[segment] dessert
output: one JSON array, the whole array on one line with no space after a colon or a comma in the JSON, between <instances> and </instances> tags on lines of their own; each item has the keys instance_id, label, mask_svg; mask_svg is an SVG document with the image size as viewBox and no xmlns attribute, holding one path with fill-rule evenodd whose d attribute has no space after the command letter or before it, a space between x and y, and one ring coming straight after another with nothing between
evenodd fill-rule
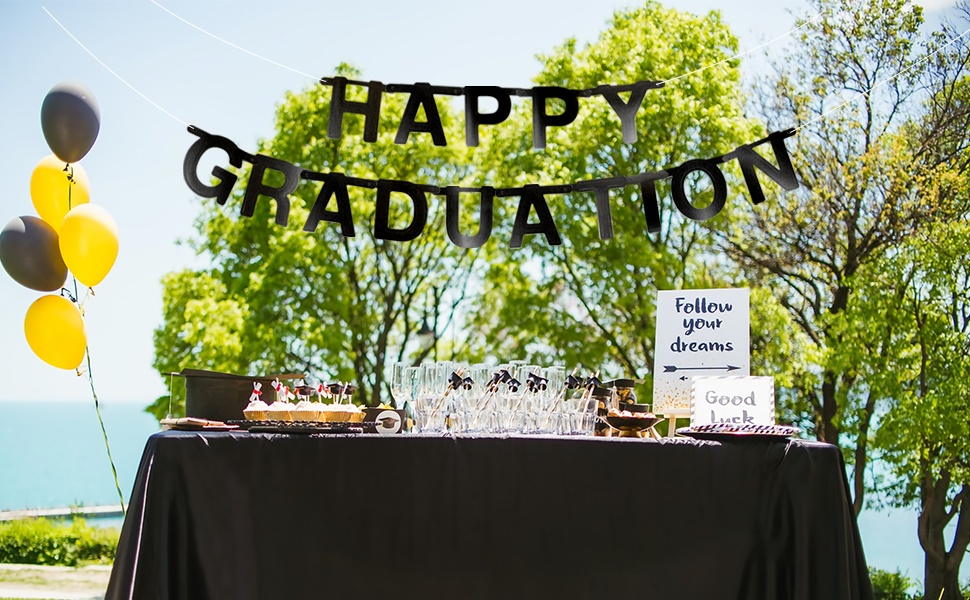
<instances>
[{"instance_id":1,"label":"dessert","mask_svg":"<svg viewBox=\"0 0 970 600\"><path fill-rule=\"evenodd\" d=\"M269 406L267 412L268 420L275 421L293 421L291 410L295 407L288 402L278 400Z\"/></svg>"},{"instance_id":2,"label":"dessert","mask_svg":"<svg viewBox=\"0 0 970 600\"><path fill-rule=\"evenodd\" d=\"M608 416L625 417L629 417L641 419L654 419L657 417L651 412L644 412L624 410L618 410L614 408L610 408L608 412Z\"/></svg>"},{"instance_id":3,"label":"dessert","mask_svg":"<svg viewBox=\"0 0 970 600\"><path fill-rule=\"evenodd\" d=\"M356 405L350 404L331 404L324 407L325 420L329 422L363 422L364 414Z\"/></svg>"},{"instance_id":4,"label":"dessert","mask_svg":"<svg viewBox=\"0 0 970 600\"><path fill-rule=\"evenodd\" d=\"M262 391L260 382L254 382L254 390L250 398L249 404L245 407L243 411L245 419L259 421L267 420L267 416L268 405L261 400Z\"/></svg>"},{"instance_id":5,"label":"dessert","mask_svg":"<svg viewBox=\"0 0 970 600\"><path fill-rule=\"evenodd\" d=\"M293 421L317 421L319 418L319 411L315 408L314 403L304 399L297 403L290 411L291 416Z\"/></svg>"}]
</instances>

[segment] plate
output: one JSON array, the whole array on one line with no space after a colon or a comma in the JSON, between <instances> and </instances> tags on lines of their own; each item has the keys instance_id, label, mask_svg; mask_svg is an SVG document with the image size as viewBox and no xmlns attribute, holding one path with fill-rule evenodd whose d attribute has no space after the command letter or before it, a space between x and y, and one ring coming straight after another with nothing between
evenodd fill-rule
<instances>
[{"instance_id":1,"label":"plate","mask_svg":"<svg viewBox=\"0 0 970 600\"><path fill-rule=\"evenodd\" d=\"M702 426L704 429L695 429L691 427L685 427L675 430L678 435L702 440L719 441L778 441L788 439L800 433L800 428L782 425L770 426L752 426L720 425L718 426Z\"/></svg>"},{"instance_id":2,"label":"plate","mask_svg":"<svg viewBox=\"0 0 970 600\"><path fill-rule=\"evenodd\" d=\"M163 429L170 429L188 431L230 431L238 428L238 425L229 424L219 421L213 421L199 418L190 417L174 419L170 418L160 420Z\"/></svg>"}]
</instances>

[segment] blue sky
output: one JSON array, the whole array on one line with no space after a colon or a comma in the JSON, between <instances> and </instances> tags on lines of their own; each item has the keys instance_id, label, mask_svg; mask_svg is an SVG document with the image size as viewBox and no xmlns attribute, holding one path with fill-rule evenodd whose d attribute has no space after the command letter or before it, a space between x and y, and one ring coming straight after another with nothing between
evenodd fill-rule
<instances>
[{"instance_id":1,"label":"blue sky","mask_svg":"<svg viewBox=\"0 0 970 600\"><path fill-rule=\"evenodd\" d=\"M96 384L103 399L147 403L166 391L161 379L152 371L152 330L161 322L161 278L164 273L200 263L190 250L175 241L189 236L198 204L181 177L181 161L194 139L181 124L140 97L84 52L43 10L43 5L85 46L127 82L178 119L230 138L250 151L258 138L272 135L274 108L286 92L312 84L311 79L247 55L190 27L147 0L123 2L0 1L0 134L5 143L0 145L0 222L35 213L29 195L29 177L38 161L49 153L38 122L41 104L49 88L63 80L80 80L95 93L103 114L99 140L81 163L90 178L93 202L107 208L119 225L121 244L119 260L86 307L87 326ZM630 5L616 0L353 2L165 2L159 3L195 25L264 57L313 75L328 75L342 60L357 65L367 78L404 83L423 81L452 85L528 86L539 65L534 55L548 51L572 35L581 41L594 40L614 11ZM23 288L4 275L0 277L0 369L1 399L89 399L88 387L72 373L50 368L33 355L23 335L23 315L39 294ZM802 0L682 0L673 4L677 9L702 13L719 8L746 50L791 30L793 15L811 12ZM762 59L747 60L749 71L765 67ZM929 0L929 5L945 9L948 0Z\"/></svg>"},{"instance_id":2,"label":"blue sky","mask_svg":"<svg viewBox=\"0 0 970 600\"><path fill-rule=\"evenodd\" d=\"M134 93L81 49L42 9L42 4L93 53L140 92L183 121L234 140L243 148L252 151L258 138L272 135L274 107L288 90L298 90L312 83L308 78L257 59L194 30L148 0L94 1L0 1L0 225L19 215L35 215L29 193L29 178L37 162L49 153L40 126L40 106L48 90L59 81L80 80L93 91L101 106L102 126L98 142L81 163L90 178L92 201L106 208L119 224L121 247L119 260L87 306L87 328L98 392L104 400L149 403L166 389L153 369L152 331L161 321L161 278L164 273L200 263L190 250L175 241L189 236L198 204L182 179L182 159L195 138L176 121ZM534 55L547 52L571 35L583 42L594 39L614 11L631 4L612 0L356 2L159 2L195 25L260 55L313 75L328 75L339 62L352 62L369 78L398 83L423 81L451 85L495 85L528 87L538 65ZM23 315L39 294L20 287L4 274L0 279L0 399L19 400L61 399L91 401L85 380L43 364L30 350L23 335ZM746 50L792 29L793 15L811 12L801 0L682 0L667 3L681 10L703 13L718 8ZM910 535L904 558L875 560L890 542L867 546L871 562L885 568L906 565L912 575L921 575L920 554ZM915 529L915 516L866 524L877 536L885 527ZM952 0L925 1L931 24L952 10ZM763 61L747 61L747 69L763 68Z\"/></svg>"}]
</instances>

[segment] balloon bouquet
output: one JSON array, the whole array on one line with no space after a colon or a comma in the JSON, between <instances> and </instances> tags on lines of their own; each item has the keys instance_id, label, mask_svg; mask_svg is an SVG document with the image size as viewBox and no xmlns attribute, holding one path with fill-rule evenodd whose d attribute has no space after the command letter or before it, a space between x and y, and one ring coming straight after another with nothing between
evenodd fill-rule
<instances>
[{"instance_id":1,"label":"balloon bouquet","mask_svg":"<svg viewBox=\"0 0 970 600\"><path fill-rule=\"evenodd\" d=\"M87 355L87 371L107 448L107 439L91 375L82 303L77 291L77 281L91 289L105 278L117 258L119 244L116 224L105 209L89 203L89 185L87 176L78 162L93 146L100 129L100 109L92 93L85 86L75 83L60 83L50 90L41 107L41 122L44 135L53 154L42 159L33 172L30 182L30 195L39 217L23 216L13 219L0 232L0 263L14 280L30 289L42 292L60 291L60 295L44 295L33 303L27 311L24 325L27 342L38 358L57 368L77 371ZM65 286L69 271L73 276L73 294ZM125 508L115 471L115 483ZM109 447L108 455L115 470Z\"/></svg>"},{"instance_id":2,"label":"balloon bouquet","mask_svg":"<svg viewBox=\"0 0 970 600\"><path fill-rule=\"evenodd\" d=\"M28 288L43 292L61 291L61 295L46 295L34 302L28 310L25 321L25 332L28 343L37 356L52 366L64 369L77 369L85 358L86 336L76 288L73 297L65 287L69 270L79 282L90 288L101 282L111 269L118 254L118 229L107 210L89 203L89 185L86 173L77 163L93 146L100 128L100 111L94 96L80 84L58 84L46 95L41 112L42 129L53 154L42 159L31 176L30 191L33 204L40 218L25 216L12 219L0 233L0 262L13 279Z\"/></svg>"}]
</instances>

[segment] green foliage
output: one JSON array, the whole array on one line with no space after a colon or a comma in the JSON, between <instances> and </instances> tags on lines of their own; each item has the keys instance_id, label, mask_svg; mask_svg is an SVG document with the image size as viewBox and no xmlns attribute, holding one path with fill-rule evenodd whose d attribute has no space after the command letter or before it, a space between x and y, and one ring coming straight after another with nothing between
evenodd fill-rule
<instances>
[{"instance_id":1,"label":"green foliage","mask_svg":"<svg viewBox=\"0 0 970 600\"><path fill-rule=\"evenodd\" d=\"M69 524L39 518L0 523L0 562L5 563L74 566L84 563L110 564L114 559L119 536L119 532L113 528L103 529L86 525L83 519L75 519Z\"/></svg>"},{"instance_id":2,"label":"green foliage","mask_svg":"<svg viewBox=\"0 0 970 600\"><path fill-rule=\"evenodd\" d=\"M734 284L733 273L715 254L710 228L730 227L738 212L749 210L737 173L727 168L730 194L725 211L704 225L689 221L673 208L669 183L659 182L663 224L660 234L648 235L638 187L629 186L610 192L615 238L600 240L592 192L547 197L563 245L550 247L541 236L527 237L521 250L510 251L499 245L486 277L481 309L473 316L473 330L484 334L478 343L497 356L521 357L533 361L560 361L590 370L602 370L606 376L623 375L649 378L652 369L657 289L716 287ZM520 104L507 124L483 129L480 182L497 182L504 186L532 183L557 184L589 179L628 176L675 166L689 159L719 156L763 133L743 115L738 64L736 60L668 84L660 91L648 91L637 117L638 142L624 145L619 120L605 100L596 97L581 101L579 116L571 126L548 129L548 147L542 151L531 150L531 103ZM573 39L540 58L543 64L535 85L587 88L603 84L669 79L731 56L738 45L716 11L703 17L664 8L652 0L639 8L616 13L598 40L581 49ZM712 194L706 178L689 183L695 205L708 205ZM495 235L507 240L515 205L506 205Z\"/></svg>"},{"instance_id":3,"label":"green foliage","mask_svg":"<svg viewBox=\"0 0 970 600\"><path fill-rule=\"evenodd\" d=\"M349 187L356 237L341 237L338 225L322 221L314 234L301 230L322 183L303 182L292 196L288 227L274 225L274 202L260 197L253 218L239 218L238 209L251 170L247 164L225 208L206 200L196 224L195 249L212 261L212 269L168 274L164 279L164 321L155 334L156 368L163 373L189 366L245 374L306 373L317 378L355 381L362 390L357 399L372 405L381 401L387 361L424 358L430 350L419 345L414 335L426 316L439 337L456 317L466 297L475 257L486 253L458 249L447 241L444 230L444 203L430 197L428 223L423 234L410 243L390 242L374 238L375 191ZM259 143L259 151L311 170L344 172L350 176L462 185L470 169L471 152L456 145L463 132L450 104L440 100L438 108L450 145L444 149L432 145L429 134L415 134L406 146L395 145L393 139L404 109L404 95L384 95L378 142L363 143L363 117L347 115L341 139L329 140L326 134L331 88L315 84L298 93L289 93L277 111L277 134ZM393 194L390 226L401 228L410 220L410 203ZM162 417L168 410L168 397L162 397L148 411ZM336 73L359 80L360 74L343 64ZM365 90L349 87L350 99L361 100ZM272 178L280 173L268 172L265 183L279 186ZM177 390L173 405L182 407L182 393Z\"/></svg>"},{"instance_id":4,"label":"green foliage","mask_svg":"<svg viewBox=\"0 0 970 600\"><path fill-rule=\"evenodd\" d=\"M870 579L873 590L873 596L874 600L915 600L922 597L922 594L910 594L908 590L916 584L910 579L897 570L896 572L890 572L870 567L869 570Z\"/></svg>"}]
</instances>

